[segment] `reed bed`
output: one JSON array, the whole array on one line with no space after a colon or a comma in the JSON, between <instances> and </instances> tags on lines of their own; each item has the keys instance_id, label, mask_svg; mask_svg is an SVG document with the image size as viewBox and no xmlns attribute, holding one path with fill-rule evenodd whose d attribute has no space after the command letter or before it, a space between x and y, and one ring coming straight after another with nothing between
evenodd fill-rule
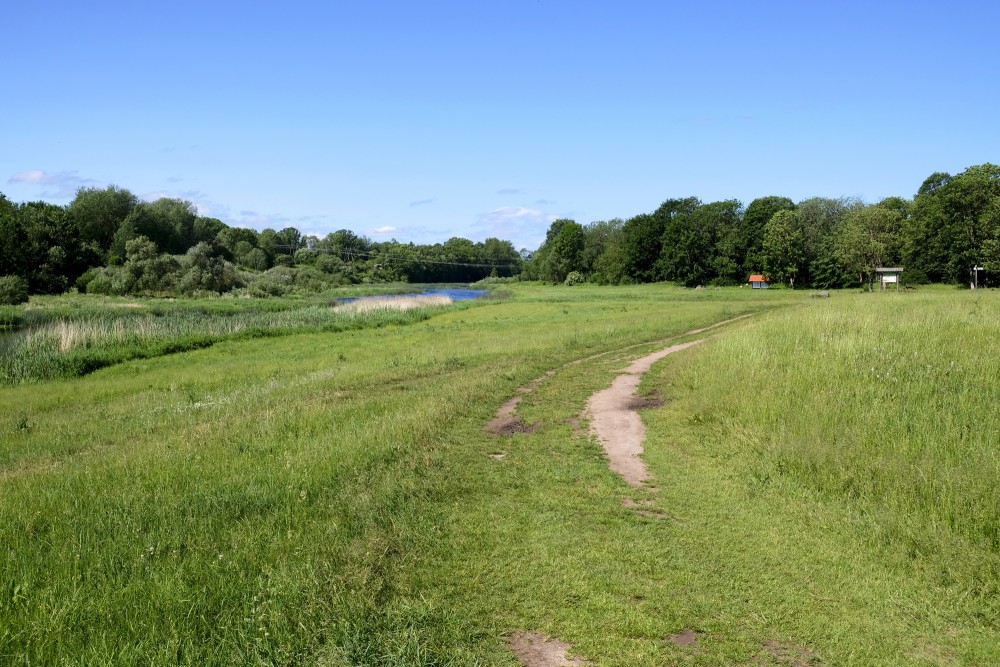
<instances>
[{"instance_id":1,"label":"reed bed","mask_svg":"<svg viewBox=\"0 0 1000 667\"><path fill-rule=\"evenodd\" d=\"M89 311L77 317L63 317L31 325L0 340L0 385L12 385L32 381L79 375L122 361L206 347L221 340L282 335L294 333L366 328L417 321L429 317L431 308L439 308L452 302L446 297L402 297L381 299L366 299L340 306L310 305L290 310L248 310L224 311L173 309L157 313L141 312L136 309L123 308L95 313Z\"/></svg>"},{"instance_id":2,"label":"reed bed","mask_svg":"<svg viewBox=\"0 0 1000 667\"><path fill-rule=\"evenodd\" d=\"M400 311L406 311L421 308L441 307L450 305L454 302L450 297L443 295L426 295L424 296L397 296L360 298L354 301L337 306L337 310L341 312L370 312L391 310Z\"/></svg>"}]
</instances>

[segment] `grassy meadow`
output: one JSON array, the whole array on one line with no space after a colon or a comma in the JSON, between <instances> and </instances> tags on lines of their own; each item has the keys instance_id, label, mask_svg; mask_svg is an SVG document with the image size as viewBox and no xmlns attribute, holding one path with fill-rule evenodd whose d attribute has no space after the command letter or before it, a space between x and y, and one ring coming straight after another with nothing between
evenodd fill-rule
<instances>
[{"instance_id":1,"label":"grassy meadow","mask_svg":"<svg viewBox=\"0 0 1000 667\"><path fill-rule=\"evenodd\" d=\"M0 387L0 663L16 665L517 665L505 639L514 630L538 631L572 644L575 653L600 665L987 665L1000 663L1000 546L997 542L1000 460L996 411L1000 301L996 293L931 290L902 294L835 293L827 300L785 290L683 290L666 284L616 288L513 285L511 298L401 313L348 328L292 324L269 337L214 336L211 346L165 355L152 352L75 377L34 378ZM659 340L745 313L755 316L716 330L709 341L657 363L640 390L664 399L664 406L645 410L647 463L657 488L632 489L608 469L602 450L578 421L587 399ZM525 397L517 413L537 430L500 437L484 432L483 425L518 388L551 369L560 369ZM622 506L625 499L648 504L653 517ZM689 646L670 640L686 630L697 639Z\"/></svg>"}]
</instances>

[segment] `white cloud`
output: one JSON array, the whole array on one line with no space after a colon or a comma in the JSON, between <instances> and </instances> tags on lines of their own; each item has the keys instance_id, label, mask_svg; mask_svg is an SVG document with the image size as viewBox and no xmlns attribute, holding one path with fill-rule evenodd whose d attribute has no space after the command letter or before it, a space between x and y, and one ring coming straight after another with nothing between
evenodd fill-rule
<instances>
[{"instance_id":1,"label":"white cloud","mask_svg":"<svg viewBox=\"0 0 1000 667\"><path fill-rule=\"evenodd\" d=\"M370 231L374 235L379 235L383 236L391 234L399 230L395 227L391 226L381 226Z\"/></svg>"},{"instance_id":2,"label":"white cloud","mask_svg":"<svg viewBox=\"0 0 1000 667\"><path fill-rule=\"evenodd\" d=\"M199 216L208 217L218 217L228 212L224 207L210 201L205 193L197 190L179 191L171 191L159 190L143 194L141 198L146 201L151 202L163 198L179 199L190 202L194 205Z\"/></svg>"},{"instance_id":3,"label":"white cloud","mask_svg":"<svg viewBox=\"0 0 1000 667\"><path fill-rule=\"evenodd\" d=\"M78 188L99 183L95 179L80 177L77 171L48 172L44 170L29 170L14 174L9 178L8 183L47 186L55 186L51 189L47 189L39 194L43 197L48 198L64 199L73 197Z\"/></svg>"},{"instance_id":4,"label":"white cloud","mask_svg":"<svg viewBox=\"0 0 1000 667\"><path fill-rule=\"evenodd\" d=\"M518 206L505 206L480 214L473 225L481 238L494 237L504 240L510 240L517 248L535 249L540 245L550 224L559 217L536 209Z\"/></svg>"}]
</instances>

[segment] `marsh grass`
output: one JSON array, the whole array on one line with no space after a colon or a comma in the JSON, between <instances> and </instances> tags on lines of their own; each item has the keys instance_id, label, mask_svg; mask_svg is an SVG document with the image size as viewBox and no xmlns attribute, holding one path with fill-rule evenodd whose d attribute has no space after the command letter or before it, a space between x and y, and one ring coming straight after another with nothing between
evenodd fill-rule
<instances>
[{"instance_id":1,"label":"marsh grass","mask_svg":"<svg viewBox=\"0 0 1000 667\"><path fill-rule=\"evenodd\" d=\"M432 309L446 304L400 297L386 300L407 307L330 307L323 305L307 305L293 309L259 309L248 305L247 309L165 308L158 306L152 309L136 304L115 304L98 312L88 309L71 317L46 318L7 335L0 342L0 385L79 375L130 359L151 357L206 347L222 340L240 338L270 337L298 332L319 331L331 332L416 322L428 317Z\"/></svg>"}]
</instances>

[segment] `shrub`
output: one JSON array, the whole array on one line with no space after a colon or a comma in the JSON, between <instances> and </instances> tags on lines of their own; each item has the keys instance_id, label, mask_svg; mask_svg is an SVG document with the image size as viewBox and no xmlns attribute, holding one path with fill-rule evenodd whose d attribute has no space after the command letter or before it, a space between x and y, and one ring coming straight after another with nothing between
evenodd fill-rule
<instances>
[{"instance_id":1,"label":"shrub","mask_svg":"<svg viewBox=\"0 0 1000 667\"><path fill-rule=\"evenodd\" d=\"M15 305L27 302L29 297L27 282L19 276L13 275L7 275L5 276L0 276L0 305Z\"/></svg>"},{"instance_id":2,"label":"shrub","mask_svg":"<svg viewBox=\"0 0 1000 667\"><path fill-rule=\"evenodd\" d=\"M571 286L584 283L585 281L583 274L577 271L571 271L567 276L564 282L564 285Z\"/></svg>"}]
</instances>

